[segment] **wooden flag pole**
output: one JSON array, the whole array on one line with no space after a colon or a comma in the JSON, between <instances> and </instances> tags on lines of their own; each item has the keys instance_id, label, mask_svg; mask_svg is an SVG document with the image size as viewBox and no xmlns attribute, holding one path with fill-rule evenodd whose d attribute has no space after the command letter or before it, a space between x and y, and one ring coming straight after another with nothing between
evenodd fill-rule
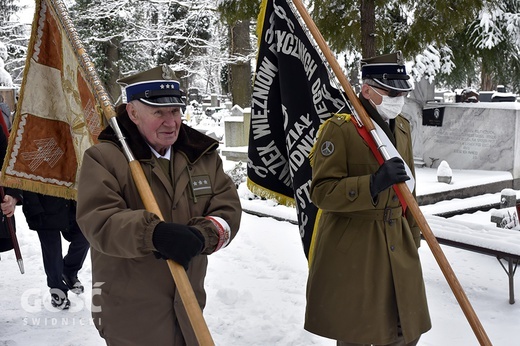
<instances>
[{"instance_id":1,"label":"wooden flag pole","mask_svg":"<svg viewBox=\"0 0 520 346\"><path fill-rule=\"evenodd\" d=\"M438 242L429 226L416 201L406 184L404 182L397 184L412 214L418 223L423 235L429 246L458 302L462 309L477 338L481 345L487 346L492 344L471 305L463 289L445 256ZM361 121L370 133L375 142L378 146L382 155L387 161L390 157L384 146L380 145L381 143L371 119L367 113L346 77L344 75L339 64L332 53L326 42L308 13L301 0L293 0L294 4L324 55L340 83L354 109Z\"/></svg>"},{"instance_id":2,"label":"wooden flag pole","mask_svg":"<svg viewBox=\"0 0 520 346\"><path fill-rule=\"evenodd\" d=\"M94 86L96 95L101 104L103 114L118 137L128 160L133 178L146 209L155 214L162 220L164 219L148 182L140 164L134 157L118 125L115 109L110 97L107 93L97 74L95 68L81 42L74 28L66 7L61 0L50 0L54 8L79 59L80 63L88 74L88 78L92 86ZM214 343L191 285L184 269L181 265L169 259L167 262L184 306L199 344L205 346L215 345Z\"/></svg>"}]
</instances>

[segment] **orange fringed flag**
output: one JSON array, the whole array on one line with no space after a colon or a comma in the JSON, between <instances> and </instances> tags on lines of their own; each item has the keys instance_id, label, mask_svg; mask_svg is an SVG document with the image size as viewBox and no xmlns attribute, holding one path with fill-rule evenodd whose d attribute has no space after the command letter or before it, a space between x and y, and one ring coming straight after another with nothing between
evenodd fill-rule
<instances>
[{"instance_id":1,"label":"orange fringed flag","mask_svg":"<svg viewBox=\"0 0 520 346\"><path fill-rule=\"evenodd\" d=\"M89 75L73 44L78 45L78 38L67 16L57 15L66 11L66 7L58 0L37 0L23 79L7 152L2 169L1 185L76 200L77 188L77 181L83 153L86 149L97 142L97 138L103 127L103 119L94 88L88 80Z\"/></svg>"}]
</instances>

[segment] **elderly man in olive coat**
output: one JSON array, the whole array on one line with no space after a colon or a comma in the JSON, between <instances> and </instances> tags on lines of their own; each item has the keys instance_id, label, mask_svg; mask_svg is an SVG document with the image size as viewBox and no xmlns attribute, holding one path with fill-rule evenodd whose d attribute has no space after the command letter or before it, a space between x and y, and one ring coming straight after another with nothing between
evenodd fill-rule
<instances>
[{"instance_id":1,"label":"elderly man in olive coat","mask_svg":"<svg viewBox=\"0 0 520 346\"><path fill-rule=\"evenodd\" d=\"M146 210L117 136L111 128L105 129L99 136L100 143L88 149L85 153L79 181L77 221L91 245L93 294L92 305L93 320L100 334L109 346L128 345L198 345L197 340L165 259L172 259L186 268L189 280L201 308L205 307L206 297L204 283L208 261L207 256L226 247L238 231L241 215L241 207L235 184L223 170L222 161L217 151L217 141L183 124L181 120L182 94L168 67L161 66L121 80L126 84L127 103L118 107L118 121L137 161L141 166L164 219Z\"/></svg>"},{"instance_id":2,"label":"elderly man in olive coat","mask_svg":"<svg viewBox=\"0 0 520 346\"><path fill-rule=\"evenodd\" d=\"M391 187L396 183L406 181L414 174L411 141L411 129L408 121L399 114L406 94L411 88L399 53L364 60L362 71L364 80L360 97L361 102L375 123L380 126L402 158L394 157L380 166L348 115L334 116L323 125L318 136L312 163L313 173L311 188L311 199L320 208L316 243L311 261L307 289L307 303L305 321L305 329L316 334L337 340L338 346L363 345L416 345L421 335L431 328L418 249L420 242L420 231L409 211L404 212L399 198ZM406 170L403 160L410 167Z\"/></svg>"}]
</instances>

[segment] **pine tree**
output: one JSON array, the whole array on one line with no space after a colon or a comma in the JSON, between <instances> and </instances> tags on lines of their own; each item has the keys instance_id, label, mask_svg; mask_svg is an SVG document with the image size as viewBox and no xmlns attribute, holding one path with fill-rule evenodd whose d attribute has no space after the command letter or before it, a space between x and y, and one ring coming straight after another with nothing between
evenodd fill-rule
<instances>
[{"instance_id":1,"label":"pine tree","mask_svg":"<svg viewBox=\"0 0 520 346\"><path fill-rule=\"evenodd\" d=\"M408 60L414 60L415 64L415 78L425 77L432 81L437 76L438 84L456 88L471 86L487 90L499 84L509 85L512 89L518 91L520 87L520 3L516 0L433 0L429 1L395 0L314 0L312 15L323 36L329 43L333 51L339 52L346 51L351 60L360 52L365 56L388 53L397 49L402 50Z\"/></svg>"},{"instance_id":2,"label":"pine tree","mask_svg":"<svg viewBox=\"0 0 520 346\"><path fill-rule=\"evenodd\" d=\"M451 37L468 23L475 18L482 5L482 0L434 0L430 1L394 0L314 0L313 5L312 15L323 36L330 44L332 49L336 51L348 50L353 51L362 51L366 41L375 40L375 51L370 51L368 55L388 53L396 49L400 49L411 57L423 51L425 47L433 43L440 45L446 42L446 38ZM361 10L369 11L366 18L362 18ZM369 31L362 28L367 25L366 20L374 23L368 23Z\"/></svg>"},{"instance_id":3,"label":"pine tree","mask_svg":"<svg viewBox=\"0 0 520 346\"><path fill-rule=\"evenodd\" d=\"M186 1L184 2L171 2L168 7L165 21L166 25L164 34L161 39L161 43L157 51L157 62L171 64L176 72L177 77L180 78L182 88L187 89L188 85L193 83L193 76L201 66L201 61L198 57L206 56L211 48L210 41L212 38L213 22L215 19L213 13L213 8L209 7L207 3L199 1Z\"/></svg>"},{"instance_id":4,"label":"pine tree","mask_svg":"<svg viewBox=\"0 0 520 346\"><path fill-rule=\"evenodd\" d=\"M155 66L153 51L153 47L159 40L160 35L156 34L158 22L154 23L152 19L160 12L161 5L144 1L124 0L126 1L77 0L70 10L76 29L92 60L102 81L114 101L118 100L121 94L120 86L115 81L123 76L133 72L142 71Z\"/></svg>"},{"instance_id":5,"label":"pine tree","mask_svg":"<svg viewBox=\"0 0 520 346\"><path fill-rule=\"evenodd\" d=\"M251 61L254 56L251 31L251 19L257 16L259 8L259 1L251 0L224 0L219 3L218 8L224 22L229 26L229 54L230 62L227 71L228 84L232 97L233 103L245 107L249 107L251 102L252 84L252 74Z\"/></svg>"},{"instance_id":6,"label":"pine tree","mask_svg":"<svg viewBox=\"0 0 520 346\"><path fill-rule=\"evenodd\" d=\"M497 84L507 85L516 92L520 92L520 2L517 0L505 0L498 2L487 2L484 7L480 12L478 17L469 27L465 33L471 44L470 54L473 59L480 62L480 69L476 69L481 72L481 90L492 90L496 88ZM453 54L460 59L457 55L461 53L457 51Z\"/></svg>"}]
</instances>

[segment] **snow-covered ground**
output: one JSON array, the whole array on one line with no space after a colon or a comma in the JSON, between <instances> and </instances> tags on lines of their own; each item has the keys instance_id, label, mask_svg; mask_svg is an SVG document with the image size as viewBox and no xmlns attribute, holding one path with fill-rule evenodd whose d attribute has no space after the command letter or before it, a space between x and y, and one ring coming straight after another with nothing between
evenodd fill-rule
<instances>
[{"instance_id":1,"label":"snow-covered ground","mask_svg":"<svg viewBox=\"0 0 520 346\"><path fill-rule=\"evenodd\" d=\"M301 245L297 226L289 222L244 213L240 232L228 248L211 256L206 284L209 300L204 315L216 345L281 345L335 345L334 341L313 335L303 330L307 266ZM0 346L42 345L85 346L105 345L90 321L91 265L88 259L79 276L88 290L81 296L71 295L72 306L69 311L56 311L50 305L37 234L27 228L21 209L16 209L18 235L25 266L25 274L20 274L13 251L1 253L0 270ZM458 249L442 246L444 252L486 332L494 345L513 345L520 340L520 304L509 304L507 275L495 258ZM421 338L420 346L478 345L478 341L458 304L427 244L424 241L420 250L433 328ZM434 170L425 168L417 171L418 193L435 191L464 184L476 185L511 178L503 172L454 171L454 178L451 185L436 182ZM288 219L295 219L294 210L268 201L248 200L248 190L242 185L240 191L244 208L255 210ZM459 216L459 220L490 225L489 213L480 212L471 215ZM495 203L500 200L500 192L483 196L487 203ZM451 201L453 208L468 204L468 200ZM427 215L435 213L435 204L428 207Z\"/></svg>"}]
</instances>

